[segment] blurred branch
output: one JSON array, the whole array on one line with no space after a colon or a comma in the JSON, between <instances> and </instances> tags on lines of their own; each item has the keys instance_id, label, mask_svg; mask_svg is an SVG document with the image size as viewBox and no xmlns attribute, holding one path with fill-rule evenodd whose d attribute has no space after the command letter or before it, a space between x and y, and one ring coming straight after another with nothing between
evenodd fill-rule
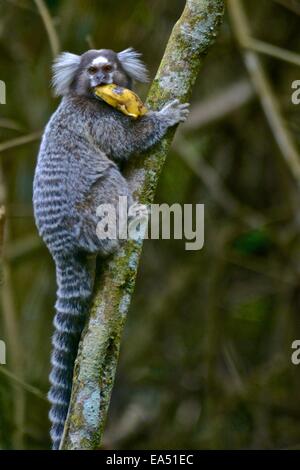
<instances>
[{"instance_id":1,"label":"blurred branch","mask_svg":"<svg viewBox=\"0 0 300 470\"><path fill-rule=\"evenodd\" d=\"M53 57L57 56L60 50L60 45L58 37L51 16L45 3L44 0L34 0L35 3L42 19L44 23L44 25L48 35L50 45L52 52Z\"/></svg>"},{"instance_id":2,"label":"blurred branch","mask_svg":"<svg viewBox=\"0 0 300 470\"><path fill-rule=\"evenodd\" d=\"M253 51L243 51L245 63L256 90L260 98L260 100L274 137L289 168L296 181L300 182L300 167L299 154L291 136L287 129L276 97L270 84L259 57ZM242 4L240 0L228 0L228 10L231 18L231 22L237 39L241 48L250 36L249 25Z\"/></svg>"},{"instance_id":3,"label":"blurred branch","mask_svg":"<svg viewBox=\"0 0 300 470\"><path fill-rule=\"evenodd\" d=\"M90 49L96 49L96 46L93 38L92 35L88 34L86 37L86 41Z\"/></svg>"},{"instance_id":4,"label":"blurred branch","mask_svg":"<svg viewBox=\"0 0 300 470\"><path fill-rule=\"evenodd\" d=\"M0 370L0 374L1 374L8 378L16 384L27 392L28 392L45 401L48 402L48 400L45 394L37 388L25 382L10 371L5 368L1 367Z\"/></svg>"},{"instance_id":5,"label":"blurred branch","mask_svg":"<svg viewBox=\"0 0 300 470\"><path fill-rule=\"evenodd\" d=\"M289 9L295 13L299 15L300 15L300 1L298 0L273 0L276 2Z\"/></svg>"},{"instance_id":6,"label":"blurred branch","mask_svg":"<svg viewBox=\"0 0 300 470\"><path fill-rule=\"evenodd\" d=\"M224 225L215 236L213 251L215 255L215 260L212 264L207 274L209 278L207 297L207 302L205 312L205 337L203 343L203 361L206 395L206 407L213 416L215 405L213 391L216 378L217 363L219 354L218 348L215 347L216 344L222 344L222 338L225 329L224 326L225 317L219 306L220 299L226 298L224 290L224 283L226 263L224 257L218 256L222 253L226 253L231 237L231 229Z\"/></svg>"},{"instance_id":7,"label":"blurred branch","mask_svg":"<svg viewBox=\"0 0 300 470\"><path fill-rule=\"evenodd\" d=\"M99 447L106 417L116 371L121 335L133 292L142 247L142 243L131 241L125 243L121 250L108 260L100 262L97 268L94 297L89 319L83 334L75 367L71 401L61 449L94 449ZM187 0L185 8L181 17L173 28L164 56L153 84L150 90L147 102L151 109L156 109L169 100L175 97L185 102L190 96L199 69L203 62L209 48L214 41L223 16L224 4L223 0ZM171 129L163 140L142 158L132 159L127 168L127 179L136 199L144 203L152 203L160 173L176 129Z\"/></svg>"},{"instance_id":8,"label":"blurred branch","mask_svg":"<svg viewBox=\"0 0 300 470\"><path fill-rule=\"evenodd\" d=\"M240 204L230 193L224 186L219 176L211 166L207 165L201 155L200 156L195 148L187 139L177 135L176 138L176 149L179 153L180 156L194 173L200 178L209 189L213 198L218 204L231 214L236 215L241 212Z\"/></svg>"},{"instance_id":9,"label":"blurred branch","mask_svg":"<svg viewBox=\"0 0 300 470\"><path fill-rule=\"evenodd\" d=\"M253 228L264 224L266 219L260 214L255 212L252 208L242 205L230 192L225 186L219 175L213 167L207 164L200 154L199 155L193 144L181 135L179 132L176 137L176 149L181 157L189 167L201 180L207 187L209 189L211 197L223 208L232 215L244 221L249 227Z\"/></svg>"},{"instance_id":10,"label":"blurred branch","mask_svg":"<svg viewBox=\"0 0 300 470\"><path fill-rule=\"evenodd\" d=\"M249 37L245 37L240 39L243 41L242 46L248 49L282 60L295 65L300 66L300 55L296 53L290 51L259 40L254 38Z\"/></svg>"},{"instance_id":11,"label":"blurred branch","mask_svg":"<svg viewBox=\"0 0 300 470\"><path fill-rule=\"evenodd\" d=\"M0 127L2 128L19 131L22 131L22 126L19 124L14 120L6 118L0 118Z\"/></svg>"},{"instance_id":12,"label":"blurred branch","mask_svg":"<svg viewBox=\"0 0 300 470\"><path fill-rule=\"evenodd\" d=\"M204 126L209 125L218 120L222 119L242 106L250 101L255 95L254 89L249 79L236 82L227 87L219 93L214 93L211 98L201 101L200 103L193 106L188 120L184 123L181 129L185 131L191 131Z\"/></svg>"},{"instance_id":13,"label":"blurred branch","mask_svg":"<svg viewBox=\"0 0 300 470\"><path fill-rule=\"evenodd\" d=\"M8 3L11 3L12 5L22 9L27 10L31 12L36 13L36 12L33 7L30 6L26 4L22 3L19 2L21 1L15 0L4 0Z\"/></svg>"},{"instance_id":14,"label":"blurred branch","mask_svg":"<svg viewBox=\"0 0 300 470\"><path fill-rule=\"evenodd\" d=\"M23 354L21 340L19 332L17 316L14 301L11 276L10 264L4 259L2 263L2 269L0 287L0 304L2 309L5 337L7 342L11 366L13 372L17 376L22 377L23 369ZM17 388L14 392L14 398L13 402L14 408L13 412L15 428L13 439L15 449L23 449L23 434L25 411L25 399L23 391ZM0 206L4 206L6 201L6 188L4 180L2 168L0 159Z\"/></svg>"},{"instance_id":15,"label":"blurred branch","mask_svg":"<svg viewBox=\"0 0 300 470\"><path fill-rule=\"evenodd\" d=\"M27 256L44 247L39 236L34 235L30 235L25 238L20 239L9 244L6 248L5 253L5 257L12 262L18 261L26 256Z\"/></svg>"},{"instance_id":16,"label":"blurred branch","mask_svg":"<svg viewBox=\"0 0 300 470\"><path fill-rule=\"evenodd\" d=\"M239 254L233 250L229 251L229 249L226 254L221 253L217 256L225 257L224 258L226 262L231 264L236 265L246 270L252 271L254 273L263 275L277 281L280 281L285 284L293 286L298 282L295 282L295 272L290 272L283 276L282 272L272 266L267 265L265 259L261 260L253 255L251 258L244 255Z\"/></svg>"},{"instance_id":17,"label":"blurred branch","mask_svg":"<svg viewBox=\"0 0 300 470\"><path fill-rule=\"evenodd\" d=\"M42 134L42 132L41 131L37 131L30 134L16 138L0 143L0 152L6 151L6 150L29 143L33 141L39 140Z\"/></svg>"}]
</instances>

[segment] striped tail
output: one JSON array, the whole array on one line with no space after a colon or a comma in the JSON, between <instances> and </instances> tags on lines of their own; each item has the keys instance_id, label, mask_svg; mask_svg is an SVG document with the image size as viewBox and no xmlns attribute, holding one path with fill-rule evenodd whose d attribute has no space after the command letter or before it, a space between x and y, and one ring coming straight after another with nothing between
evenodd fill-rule
<instances>
[{"instance_id":1,"label":"striped tail","mask_svg":"<svg viewBox=\"0 0 300 470\"><path fill-rule=\"evenodd\" d=\"M53 450L58 450L60 445L61 440L68 411L71 393L74 363L76 358L79 340L84 324L86 314L88 310L92 287L91 278L85 258L81 255L77 255L70 257L56 260L56 271L58 290L57 289L56 315L54 319L55 330L52 341L53 348L51 360L52 368L50 375L50 380L51 386L48 396L51 406L49 417L52 424L50 433L53 445Z\"/></svg>"}]
</instances>

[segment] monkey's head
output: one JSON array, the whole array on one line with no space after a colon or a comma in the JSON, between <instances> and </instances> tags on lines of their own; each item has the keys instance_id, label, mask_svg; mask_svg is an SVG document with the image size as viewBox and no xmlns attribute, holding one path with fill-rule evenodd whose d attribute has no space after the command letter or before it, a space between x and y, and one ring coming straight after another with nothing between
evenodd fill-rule
<instances>
[{"instance_id":1,"label":"monkey's head","mask_svg":"<svg viewBox=\"0 0 300 470\"><path fill-rule=\"evenodd\" d=\"M90 50L80 55L64 52L59 55L54 62L53 67L53 76L52 83L56 96L64 96L71 92L79 95L93 98L93 88L98 85L113 84L131 89L133 80L143 82L147 82L147 70L145 65L140 59L141 54L131 48L127 49L118 53L108 49Z\"/></svg>"}]
</instances>

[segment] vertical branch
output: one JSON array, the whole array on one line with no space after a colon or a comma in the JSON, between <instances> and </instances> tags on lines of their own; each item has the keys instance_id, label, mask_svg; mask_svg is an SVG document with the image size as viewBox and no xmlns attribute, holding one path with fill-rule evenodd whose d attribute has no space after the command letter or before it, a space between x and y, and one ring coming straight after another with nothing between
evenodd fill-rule
<instances>
[{"instance_id":1,"label":"vertical branch","mask_svg":"<svg viewBox=\"0 0 300 470\"><path fill-rule=\"evenodd\" d=\"M53 57L57 56L60 50L60 46L58 37L51 16L45 3L44 0L34 0L41 17L44 23L45 28L48 35L50 45Z\"/></svg>"},{"instance_id":2,"label":"vertical branch","mask_svg":"<svg viewBox=\"0 0 300 470\"><path fill-rule=\"evenodd\" d=\"M116 371L121 336L133 292L142 247L141 243L128 241L117 254L97 267L95 290L90 316L83 334L78 356L75 366L72 396L61 449L94 449L99 447L103 431ZM157 74L149 92L148 105L155 110L171 98L177 98L183 101L189 99L197 74L210 46L214 41L223 16L224 4L223 0L187 0L184 11L174 27ZM141 158L132 160L127 169L127 179L136 199L144 203L152 203L159 176L175 131L171 129L161 143Z\"/></svg>"}]
</instances>

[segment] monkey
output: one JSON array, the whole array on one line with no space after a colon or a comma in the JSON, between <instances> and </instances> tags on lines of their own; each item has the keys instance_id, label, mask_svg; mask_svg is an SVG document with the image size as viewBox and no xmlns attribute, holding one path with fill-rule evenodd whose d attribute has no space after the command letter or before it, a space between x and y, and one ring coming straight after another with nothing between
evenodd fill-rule
<instances>
[{"instance_id":1,"label":"monkey","mask_svg":"<svg viewBox=\"0 0 300 470\"><path fill-rule=\"evenodd\" d=\"M88 261L91 256L107 257L120 248L120 239L99 239L96 233L97 219L96 212L98 205L110 203L117 208L119 197L126 196L130 204L133 200L127 182L121 171L121 166L135 153L145 151L161 140L169 128L187 119L189 103L180 104L178 100L169 101L160 111L149 111L136 121L93 96L93 88L99 85L114 84L131 89L134 82L148 82L148 72L139 52L130 47L118 53L108 49L89 50L80 55L64 52L57 56L53 64L52 85L56 96L61 97L61 101L45 128L38 155L33 184L33 204L35 221L39 233L53 258L56 269L57 292L52 343L49 401L51 405L50 412L52 450L59 450L61 442L71 394L73 370L80 338L90 303L93 286L93 278Z\"/></svg>"}]
</instances>

